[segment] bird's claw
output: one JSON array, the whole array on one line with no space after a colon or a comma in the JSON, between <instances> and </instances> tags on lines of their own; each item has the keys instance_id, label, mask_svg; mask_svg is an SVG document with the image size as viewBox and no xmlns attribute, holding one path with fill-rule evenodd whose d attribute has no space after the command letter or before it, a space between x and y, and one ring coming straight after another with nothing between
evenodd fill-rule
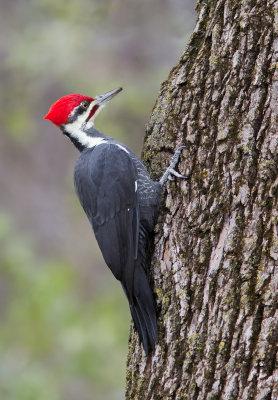
<instances>
[{"instance_id":1,"label":"bird's claw","mask_svg":"<svg viewBox=\"0 0 278 400\"><path fill-rule=\"evenodd\" d=\"M163 175L159 182L162 186L167 180L173 181L174 179L173 175L174 176L178 178L184 179L188 179L188 177L183 175L179 173L174 169L179 160L180 155L182 151L182 150L186 148L186 146L180 146L175 152L172 158L169 166Z\"/></svg>"},{"instance_id":2,"label":"bird's claw","mask_svg":"<svg viewBox=\"0 0 278 400\"><path fill-rule=\"evenodd\" d=\"M178 178L183 179L187 179L190 177L186 176L185 176L181 174L172 168L169 168L169 173L168 180L170 180L170 181L174 180L173 176L171 175L173 175Z\"/></svg>"}]
</instances>

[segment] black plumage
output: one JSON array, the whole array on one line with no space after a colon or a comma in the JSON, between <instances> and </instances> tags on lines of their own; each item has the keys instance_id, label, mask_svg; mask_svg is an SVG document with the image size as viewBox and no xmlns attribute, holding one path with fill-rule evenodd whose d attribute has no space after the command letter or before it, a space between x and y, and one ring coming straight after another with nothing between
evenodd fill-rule
<instances>
[{"instance_id":1,"label":"black plumage","mask_svg":"<svg viewBox=\"0 0 278 400\"><path fill-rule=\"evenodd\" d=\"M128 299L135 328L138 332L146 354L148 354L149 349L154 349L157 340L157 330L156 315L153 296L146 274L146 248L155 223L160 201L161 184L151 180L145 167L133 152L111 138L106 138L104 142L94 147L82 150L75 167L74 180L77 194L91 224L106 263L116 278L120 281ZM93 129L93 134L99 137L99 132Z\"/></svg>"}]
</instances>

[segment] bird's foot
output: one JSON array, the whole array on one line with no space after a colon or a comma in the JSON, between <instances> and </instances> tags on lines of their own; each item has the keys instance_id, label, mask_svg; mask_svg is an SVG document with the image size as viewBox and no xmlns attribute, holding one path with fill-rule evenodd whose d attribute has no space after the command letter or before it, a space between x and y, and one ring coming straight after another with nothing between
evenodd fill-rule
<instances>
[{"instance_id":1,"label":"bird's foot","mask_svg":"<svg viewBox=\"0 0 278 400\"><path fill-rule=\"evenodd\" d=\"M161 186L168 180L172 181L174 180L173 176L175 176L178 178L184 179L188 179L190 177L186 176L185 176L179 173L174 169L179 160L180 155L182 151L182 150L186 148L186 146L180 146L175 152L172 158L169 166L161 178L159 182L161 185Z\"/></svg>"}]
</instances>

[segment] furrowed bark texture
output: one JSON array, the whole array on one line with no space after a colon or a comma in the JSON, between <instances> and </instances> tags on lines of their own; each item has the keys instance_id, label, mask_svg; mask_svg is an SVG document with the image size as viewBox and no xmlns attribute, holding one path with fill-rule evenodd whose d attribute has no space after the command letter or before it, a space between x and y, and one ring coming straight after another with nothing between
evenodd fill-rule
<instances>
[{"instance_id":1,"label":"furrowed bark texture","mask_svg":"<svg viewBox=\"0 0 278 400\"><path fill-rule=\"evenodd\" d=\"M215 399L278 400L276 359L278 331L277 327L278 209L278 158L277 153L278 131L278 2L269 0L211 0L198 3L198 21L186 51L162 87L148 127L143 151L144 159L154 178L158 178L167 166L174 151L179 145L187 145L179 164L179 172L191 176L188 180L169 182L165 185L165 196L156 230L150 273L156 295L159 327L159 342L155 352L146 358L135 333L131 331L128 361L126 399L188 399L192 400Z\"/></svg>"}]
</instances>

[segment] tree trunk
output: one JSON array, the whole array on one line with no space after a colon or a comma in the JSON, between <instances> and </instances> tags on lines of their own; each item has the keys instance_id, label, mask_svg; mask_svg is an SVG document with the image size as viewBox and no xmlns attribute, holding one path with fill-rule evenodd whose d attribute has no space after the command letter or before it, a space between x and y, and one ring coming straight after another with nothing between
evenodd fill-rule
<instances>
[{"instance_id":1,"label":"tree trunk","mask_svg":"<svg viewBox=\"0 0 278 400\"><path fill-rule=\"evenodd\" d=\"M144 159L154 178L158 178L165 169L175 149L182 144L187 146L179 164L179 172L190 176L188 180L176 180L165 185L165 195L156 229L150 272L156 297L159 329L159 342L154 353L146 358L135 333L131 331L128 361L126 399L162 399L215 399L278 400L277 375L275 368L278 331L277 327L278 209L277 145L278 141L278 1L267 0L203 1L198 3L198 21L186 51L162 87L148 127L143 151Z\"/></svg>"}]
</instances>

